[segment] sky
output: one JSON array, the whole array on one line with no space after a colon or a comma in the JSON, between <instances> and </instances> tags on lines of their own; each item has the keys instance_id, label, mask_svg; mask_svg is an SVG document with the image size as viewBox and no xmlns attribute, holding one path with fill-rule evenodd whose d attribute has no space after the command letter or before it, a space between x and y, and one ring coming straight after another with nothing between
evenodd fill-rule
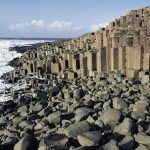
<instances>
[{"instance_id":1,"label":"sky","mask_svg":"<svg viewBox=\"0 0 150 150\"><path fill-rule=\"evenodd\" d=\"M105 27L108 23L121 16L127 14L130 10L134 9L138 9L143 7L150 6L150 0L0 0L0 37L4 37L27 38L66 38L75 37L88 32L92 32L96 30L101 27Z\"/></svg>"}]
</instances>

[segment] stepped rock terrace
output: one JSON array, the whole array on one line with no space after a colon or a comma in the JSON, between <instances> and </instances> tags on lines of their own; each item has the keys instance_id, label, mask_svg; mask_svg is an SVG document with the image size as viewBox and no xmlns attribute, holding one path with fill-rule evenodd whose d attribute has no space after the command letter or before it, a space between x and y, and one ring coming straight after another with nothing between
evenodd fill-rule
<instances>
[{"instance_id":1,"label":"stepped rock terrace","mask_svg":"<svg viewBox=\"0 0 150 150\"><path fill-rule=\"evenodd\" d=\"M29 50L23 54L19 61L20 66L21 66L19 70L21 75L25 76L30 73L35 74L40 78L49 79L49 73L54 73L60 75L67 75L70 80L76 77L91 76L95 76L105 72L118 71L125 74L129 77L141 78L145 73L149 72L150 66L150 10L150 6L142 9L136 10L132 10L129 14L125 16L121 16L120 18L116 19L107 26L105 28L101 28L97 31L92 33L88 33L73 39L54 42L45 43L41 45L35 50ZM12 73L15 74L16 70Z\"/></svg>"}]
</instances>

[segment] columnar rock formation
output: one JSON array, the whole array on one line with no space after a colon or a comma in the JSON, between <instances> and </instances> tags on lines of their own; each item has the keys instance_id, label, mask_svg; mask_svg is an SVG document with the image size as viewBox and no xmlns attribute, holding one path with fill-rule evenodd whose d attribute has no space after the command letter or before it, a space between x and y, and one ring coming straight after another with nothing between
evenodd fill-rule
<instances>
[{"instance_id":1,"label":"columnar rock formation","mask_svg":"<svg viewBox=\"0 0 150 150\"><path fill-rule=\"evenodd\" d=\"M36 74L39 78L49 78L49 73L55 73L61 75L63 75L67 70L66 74L70 80L77 76L79 77L88 76L95 76L105 72L115 71L119 71L125 74L129 77L137 77L141 78L147 70L149 73L150 65L150 18L150 6L142 9L136 10L132 10L129 14L125 16L121 16L120 18L116 19L104 28L100 28L98 31L91 33L86 34L70 40L65 40L57 42L51 43L46 43L41 46L39 46L37 50L30 50L23 54L20 60L21 71L20 73L25 76L30 73Z\"/></svg>"},{"instance_id":2,"label":"columnar rock formation","mask_svg":"<svg viewBox=\"0 0 150 150\"><path fill-rule=\"evenodd\" d=\"M131 11L128 15L115 20L106 27L101 29L94 33L89 33L74 39L58 41L49 43L45 43L39 46L29 50L23 54L21 58L13 60L11 64L17 67L15 70L2 76L10 83L13 82L13 86L5 92L13 96L13 99L6 102L0 102L0 150L79 150L149 150L150 148L150 65L150 40L149 36L150 32L150 7L135 11ZM134 78L129 78L122 74L123 73L130 77L136 77L143 78L141 80ZM121 73L115 73L116 70Z\"/></svg>"}]
</instances>

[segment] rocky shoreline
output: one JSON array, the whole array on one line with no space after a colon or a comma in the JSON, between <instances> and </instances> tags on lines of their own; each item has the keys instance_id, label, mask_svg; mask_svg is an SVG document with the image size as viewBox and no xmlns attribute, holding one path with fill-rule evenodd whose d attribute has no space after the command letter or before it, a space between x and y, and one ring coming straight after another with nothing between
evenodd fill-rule
<instances>
[{"instance_id":1,"label":"rocky shoreline","mask_svg":"<svg viewBox=\"0 0 150 150\"><path fill-rule=\"evenodd\" d=\"M0 103L0 149L3 150L150 150L150 53L149 49L150 45L149 36L150 30L149 26L150 8L146 7L138 10L133 10L127 15L114 20L107 26L95 32L82 35L76 38L70 39L31 45L30 47L20 47L11 48L11 50L17 50L17 52L25 52L21 57L15 59L8 64L16 69L1 76L6 82L14 85L6 91L8 95L12 96L13 100Z\"/></svg>"},{"instance_id":2,"label":"rocky shoreline","mask_svg":"<svg viewBox=\"0 0 150 150\"><path fill-rule=\"evenodd\" d=\"M36 88L32 89L31 87L14 93L14 101L8 101L0 104L0 126L1 130L0 135L1 150L52 150L109 150L120 150L118 149L127 150L125 149L148 150L150 147L150 112L149 108L150 100L150 88L149 75L145 75L141 80L128 78L123 75L112 72L108 74L105 73L96 78L91 77L77 78L70 82L67 78L61 78L52 74L51 75L49 84L46 83L45 80L41 80Z\"/></svg>"}]
</instances>

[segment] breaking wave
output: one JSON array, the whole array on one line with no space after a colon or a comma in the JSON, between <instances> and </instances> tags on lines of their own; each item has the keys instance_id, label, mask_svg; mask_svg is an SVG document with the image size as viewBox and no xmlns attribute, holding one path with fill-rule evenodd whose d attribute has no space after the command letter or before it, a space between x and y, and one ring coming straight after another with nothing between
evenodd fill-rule
<instances>
[{"instance_id":1,"label":"breaking wave","mask_svg":"<svg viewBox=\"0 0 150 150\"><path fill-rule=\"evenodd\" d=\"M13 47L18 46L28 45L36 43L47 42L44 40L12 40L0 39L0 77L5 73L6 73L14 69L13 67L7 65L8 63L9 62L14 59L14 58L19 57L23 54L19 53L18 53L14 51L9 51L9 47ZM5 90L11 86L12 85L6 84L5 84L3 80L0 79L0 93L4 92ZM0 94L0 101L5 101L9 98L7 97L6 99L5 95Z\"/></svg>"}]
</instances>

